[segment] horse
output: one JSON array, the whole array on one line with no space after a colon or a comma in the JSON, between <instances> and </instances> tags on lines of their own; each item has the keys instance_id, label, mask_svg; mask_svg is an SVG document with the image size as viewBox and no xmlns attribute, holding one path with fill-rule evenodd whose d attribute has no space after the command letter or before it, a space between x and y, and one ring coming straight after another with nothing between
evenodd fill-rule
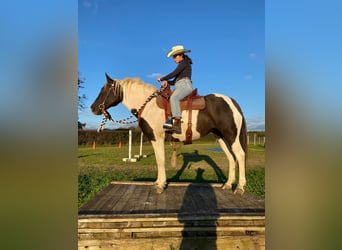
<instances>
[{"instance_id":1,"label":"horse","mask_svg":"<svg viewBox=\"0 0 342 250\"><path fill-rule=\"evenodd\" d=\"M236 193L243 194L246 183L245 173L245 169L247 154L247 133L245 120L241 109L237 102L232 98L221 94L209 94L204 96L206 107L201 110L192 110L192 140L196 140L210 133L215 135L219 144L226 156L229 164L228 179L222 186L223 189L229 189ZM113 79L106 73L106 82L100 91L97 97L90 108L93 114L98 115L104 114L108 116L107 109L115 106L121 103L125 106L138 117L138 124L144 134L151 143L155 154L158 172L155 186L157 193L161 193L167 188L167 182L165 166L165 131L163 127L165 120L164 110L158 107L155 96L159 94L156 87L150 84L144 83L140 78L126 78L121 80ZM182 134L173 133L172 137L184 142L186 139L185 131L189 111L183 109L182 114ZM237 185L235 185L235 168L238 164L239 178Z\"/></svg>"}]
</instances>

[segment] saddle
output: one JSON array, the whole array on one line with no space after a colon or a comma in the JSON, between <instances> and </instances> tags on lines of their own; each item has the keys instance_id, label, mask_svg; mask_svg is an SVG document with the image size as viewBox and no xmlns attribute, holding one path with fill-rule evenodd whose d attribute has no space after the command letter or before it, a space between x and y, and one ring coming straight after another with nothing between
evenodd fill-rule
<instances>
[{"instance_id":1,"label":"saddle","mask_svg":"<svg viewBox=\"0 0 342 250\"><path fill-rule=\"evenodd\" d=\"M180 105L181 111L186 110L188 110L188 126L186 132L186 139L184 143L185 144L192 144L192 110L200 110L205 108L205 101L203 96L198 95L197 91L197 87L187 96L180 101ZM156 99L157 105L159 108L164 109L165 117L165 121L168 117L172 117L171 108L170 102L169 99L172 94L172 92L169 85L167 88L158 95Z\"/></svg>"}]
</instances>

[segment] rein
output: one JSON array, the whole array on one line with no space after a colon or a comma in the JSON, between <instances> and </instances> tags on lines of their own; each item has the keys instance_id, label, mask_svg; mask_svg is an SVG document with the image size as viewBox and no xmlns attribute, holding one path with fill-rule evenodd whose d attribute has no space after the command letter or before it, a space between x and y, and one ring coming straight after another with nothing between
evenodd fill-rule
<instances>
[{"instance_id":1,"label":"rein","mask_svg":"<svg viewBox=\"0 0 342 250\"><path fill-rule=\"evenodd\" d=\"M104 128L106 122L109 120L115 123L124 124L133 124L137 122L139 123L141 115L145 107L153 98L159 96L157 95L162 95L162 93L166 88L162 87L151 94L146 100L140 107L137 111L136 109L132 110L133 115L121 120L113 120L109 112L105 109L105 105L104 104L110 93L112 89L113 90L113 94L115 94L115 82L113 82L109 90L108 91L106 96L104 100L99 106L99 108L103 115L103 118L100 126L97 130L97 132L101 132ZM128 122L127 121L134 117L135 117L139 118L137 120Z\"/></svg>"}]
</instances>

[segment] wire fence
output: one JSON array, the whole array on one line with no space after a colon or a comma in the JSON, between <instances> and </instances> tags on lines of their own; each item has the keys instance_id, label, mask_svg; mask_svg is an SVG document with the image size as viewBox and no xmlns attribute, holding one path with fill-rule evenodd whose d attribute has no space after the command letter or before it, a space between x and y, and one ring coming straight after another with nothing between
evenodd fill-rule
<instances>
[{"instance_id":1,"label":"wire fence","mask_svg":"<svg viewBox=\"0 0 342 250\"><path fill-rule=\"evenodd\" d=\"M248 132L247 135L247 144L250 145L260 145L265 146L266 142L266 137L264 133L256 132Z\"/></svg>"}]
</instances>

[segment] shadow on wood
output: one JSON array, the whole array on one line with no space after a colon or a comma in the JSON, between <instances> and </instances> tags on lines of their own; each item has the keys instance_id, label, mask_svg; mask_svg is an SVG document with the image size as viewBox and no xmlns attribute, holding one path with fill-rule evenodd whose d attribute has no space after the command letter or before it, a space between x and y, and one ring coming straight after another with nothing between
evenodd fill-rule
<instances>
[{"instance_id":1,"label":"shadow on wood","mask_svg":"<svg viewBox=\"0 0 342 250\"><path fill-rule=\"evenodd\" d=\"M205 184L199 187L198 185L190 184L187 188L185 192L182 205L178 214L178 221L183 224L182 239L179 249L217 249L216 243L217 235L216 230L217 220L219 216L216 197L213 187L209 184ZM200 222L188 218L194 215L194 211L210 217L210 219ZM200 168L197 169L196 181L202 182L204 170ZM197 203L203 204L199 207L194 205ZM199 228L200 225L201 230L193 230ZM187 165L185 161L183 165Z\"/></svg>"}]
</instances>

